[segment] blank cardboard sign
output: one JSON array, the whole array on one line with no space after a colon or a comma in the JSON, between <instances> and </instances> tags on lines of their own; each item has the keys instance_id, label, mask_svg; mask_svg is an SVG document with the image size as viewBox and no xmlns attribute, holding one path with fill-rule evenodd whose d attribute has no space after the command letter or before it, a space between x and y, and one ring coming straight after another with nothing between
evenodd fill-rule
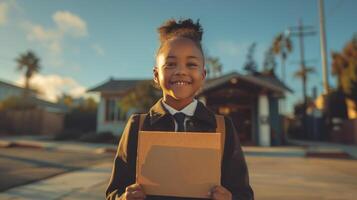
<instances>
[{"instance_id":1,"label":"blank cardboard sign","mask_svg":"<svg viewBox=\"0 0 357 200\"><path fill-rule=\"evenodd\" d=\"M220 133L176 132L166 132L140 131L138 142L137 167L137 173L136 182L142 185L146 194L151 195L173 196L180 197L209 198L208 193L213 186L220 185L221 161L221 143Z\"/></svg>"}]
</instances>

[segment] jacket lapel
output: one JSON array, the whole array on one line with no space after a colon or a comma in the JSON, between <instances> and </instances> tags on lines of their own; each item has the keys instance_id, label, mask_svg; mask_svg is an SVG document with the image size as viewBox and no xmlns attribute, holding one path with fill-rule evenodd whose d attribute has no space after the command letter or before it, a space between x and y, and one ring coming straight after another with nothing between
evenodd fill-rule
<instances>
[{"instance_id":1,"label":"jacket lapel","mask_svg":"<svg viewBox=\"0 0 357 200\"><path fill-rule=\"evenodd\" d=\"M149 117L148 121L149 122L144 124L144 130L153 131L174 131L175 127L174 123L173 118L170 114L164 107L161 102L162 100L163 99L159 99L154 106L150 109L148 117Z\"/></svg>"},{"instance_id":2,"label":"jacket lapel","mask_svg":"<svg viewBox=\"0 0 357 200\"><path fill-rule=\"evenodd\" d=\"M215 132L217 125L216 126L216 121L214 113L209 110L208 110L199 100L195 111L194 114L190 120L188 120L187 125L187 129L188 131L197 132Z\"/></svg>"}]
</instances>

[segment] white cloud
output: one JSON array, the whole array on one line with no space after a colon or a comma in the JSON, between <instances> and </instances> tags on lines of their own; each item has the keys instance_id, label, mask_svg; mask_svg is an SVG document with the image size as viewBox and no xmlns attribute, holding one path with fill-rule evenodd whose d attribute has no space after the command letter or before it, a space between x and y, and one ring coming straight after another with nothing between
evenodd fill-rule
<instances>
[{"instance_id":1,"label":"white cloud","mask_svg":"<svg viewBox=\"0 0 357 200\"><path fill-rule=\"evenodd\" d=\"M87 30L87 26L85 21L83 20L78 16L70 12L66 11L57 11L52 17L57 26L61 32L66 33L75 37L80 37L88 35Z\"/></svg>"},{"instance_id":2,"label":"white cloud","mask_svg":"<svg viewBox=\"0 0 357 200\"><path fill-rule=\"evenodd\" d=\"M39 45L45 48L46 51L53 54L54 55L58 55L62 53L62 41L64 36L61 32L56 29L44 28L43 26L36 24L32 24L31 22L27 22L23 24L27 32L27 40L31 42L35 42Z\"/></svg>"},{"instance_id":3,"label":"white cloud","mask_svg":"<svg viewBox=\"0 0 357 200\"><path fill-rule=\"evenodd\" d=\"M22 21L23 17L23 8L17 4L17 0L0 0L0 26L8 24L16 24L19 22L17 21Z\"/></svg>"},{"instance_id":4,"label":"white cloud","mask_svg":"<svg viewBox=\"0 0 357 200\"><path fill-rule=\"evenodd\" d=\"M34 25L30 23L28 23L29 31L27 37L28 40L31 41L41 41L46 42L56 40L58 40L62 38L62 36L58 31L49 29L46 29L40 25Z\"/></svg>"},{"instance_id":5,"label":"white cloud","mask_svg":"<svg viewBox=\"0 0 357 200\"><path fill-rule=\"evenodd\" d=\"M3 25L5 25L7 22L8 18L7 16L9 7L5 2L1 2L0 5L0 26Z\"/></svg>"},{"instance_id":6,"label":"white cloud","mask_svg":"<svg viewBox=\"0 0 357 200\"><path fill-rule=\"evenodd\" d=\"M46 50L55 55L61 54L63 50L63 40L68 37L75 37L75 38L87 36L88 34L86 22L78 16L70 12L66 11L58 11L53 14L52 18L54 23L54 27L50 28L46 28L41 25L37 24L33 24L32 22L28 22L24 23L25 30L27 31L27 39L32 42L38 42L42 46L46 48Z\"/></svg>"},{"instance_id":7,"label":"white cloud","mask_svg":"<svg viewBox=\"0 0 357 200\"><path fill-rule=\"evenodd\" d=\"M45 75L37 74L32 77L31 82L30 81L31 86L39 90L41 94L40 95L42 98L55 102L59 96L60 96L64 93L65 93L77 98L82 96L85 94L86 88L81 85L73 79L69 77L65 77L57 75ZM24 77L22 77L15 82L22 85L23 85L25 80L24 81Z\"/></svg>"},{"instance_id":8,"label":"white cloud","mask_svg":"<svg viewBox=\"0 0 357 200\"><path fill-rule=\"evenodd\" d=\"M95 51L97 55L103 56L105 54L104 49L100 46L96 44L93 44L92 47L94 51Z\"/></svg>"}]
</instances>

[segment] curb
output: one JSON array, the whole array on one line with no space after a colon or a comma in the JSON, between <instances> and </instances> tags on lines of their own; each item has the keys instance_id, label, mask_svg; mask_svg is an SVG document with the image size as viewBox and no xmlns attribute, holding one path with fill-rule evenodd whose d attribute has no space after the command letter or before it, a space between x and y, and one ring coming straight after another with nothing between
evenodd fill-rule
<instances>
[{"instance_id":1,"label":"curb","mask_svg":"<svg viewBox=\"0 0 357 200\"><path fill-rule=\"evenodd\" d=\"M0 148L8 148L13 146L14 145L13 142L5 141L0 141Z\"/></svg>"},{"instance_id":2,"label":"curb","mask_svg":"<svg viewBox=\"0 0 357 200\"><path fill-rule=\"evenodd\" d=\"M9 147L16 147L27 148L40 149L44 149L45 147L41 145L37 144L33 144L24 142L13 142L11 146Z\"/></svg>"},{"instance_id":3,"label":"curb","mask_svg":"<svg viewBox=\"0 0 357 200\"><path fill-rule=\"evenodd\" d=\"M310 158L319 158L346 159L357 159L357 149L353 149L356 147L348 147L347 145L339 144L328 143L318 142L307 141L293 140L292 139L288 140L289 145L290 144L300 146L307 148L306 152L305 157Z\"/></svg>"},{"instance_id":4,"label":"curb","mask_svg":"<svg viewBox=\"0 0 357 200\"><path fill-rule=\"evenodd\" d=\"M333 152L329 153L313 152L307 152L305 156L305 157L310 158L324 158L331 159L329 158L338 159L354 159L351 155L345 152Z\"/></svg>"},{"instance_id":5,"label":"curb","mask_svg":"<svg viewBox=\"0 0 357 200\"><path fill-rule=\"evenodd\" d=\"M22 148L41 149L45 150L72 151L79 151L95 153L99 154L106 153L115 154L117 151L116 147L101 147L95 148L95 147L91 149L89 148L82 148L74 149L73 146L69 147L58 145L60 146L56 146L45 144L43 144L39 142L31 141L14 141L0 140L0 148L15 148L17 147Z\"/></svg>"}]
</instances>

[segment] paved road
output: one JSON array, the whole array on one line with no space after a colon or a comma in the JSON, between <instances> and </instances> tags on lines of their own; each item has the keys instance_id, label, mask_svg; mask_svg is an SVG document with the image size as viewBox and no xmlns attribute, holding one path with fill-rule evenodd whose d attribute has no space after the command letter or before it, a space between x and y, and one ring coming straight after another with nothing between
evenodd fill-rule
<instances>
[{"instance_id":1,"label":"paved road","mask_svg":"<svg viewBox=\"0 0 357 200\"><path fill-rule=\"evenodd\" d=\"M344 159L308 158L301 156L300 149L292 149L288 151L285 149L259 148L259 153L254 153L250 151L246 157L250 174L251 184L254 190L256 199L261 200L302 200L352 200L356 199L357 193L357 160ZM21 160L5 158L1 157L4 153L0 152L0 160L5 159L9 159L5 162L24 162L29 169L43 166L35 163L45 160L51 163L59 163L55 160L62 157L62 161L60 166L47 166L42 169L52 168L67 169L73 167L81 167L95 163L100 166L93 169L82 170L66 173L58 177L59 179L53 178L47 179L43 182L38 184L32 184L11 190L7 193L0 194L0 199L14 199L11 195L15 195L28 197L33 194L36 188L49 191L56 190L51 193L52 199L60 200L82 199L91 200L103 199L105 189L107 185L110 174L113 154L78 154L61 152L57 154L51 154L52 152L44 152L40 153L36 150L32 150L25 153L22 151L12 153L21 158L26 157L18 152L22 152L26 155L41 155L42 157L28 163ZM51 199L48 197L40 198L38 196L31 199ZM4 161L0 165L0 173L2 172ZM63 193L55 195L55 193L61 189ZM79 164L82 160L80 156L83 156L83 164ZM20 169L13 174L21 173ZM62 186L65 181L72 184L66 184ZM30 199L32 198L18 198L21 199ZM14 151L17 149L6 149ZM78 164L69 164L73 162ZM83 177L81 178L72 178L74 177ZM0 181L5 180L10 178L6 178ZM4 177L1 173L0 177ZM73 182L74 179L78 181Z\"/></svg>"},{"instance_id":2,"label":"paved road","mask_svg":"<svg viewBox=\"0 0 357 200\"><path fill-rule=\"evenodd\" d=\"M251 157L247 156L247 161L250 172L250 177L251 183L256 195L256 199L261 200L302 200L354 200L357 196L357 160L326 159L295 157L266 157L262 156L256 157Z\"/></svg>"},{"instance_id":3,"label":"paved road","mask_svg":"<svg viewBox=\"0 0 357 200\"><path fill-rule=\"evenodd\" d=\"M357 160L328 159L293 157L264 156L261 155L257 156L246 156L247 162L250 172L250 176L251 184L255 193L255 199L260 200L350 200L355 200L357 195ZM87 187L58 199L63 200L78 200L82 199L89 200L98 200L102 199L108 182L103 179L100 183L90 187ZM108 179L110 172L110 163L108 163L106 173L102 175Z\"/></svg>"},{"instance_id":4,"label":"paved road","mask_svg":"<svg viewBox=\"0 0 357 200\"><path fill-rule=\"evenodd\" d=\"M71 171L82 169L99 163L108 162L112 160L114 155L109 153L98 154L87 152L52 151L29 148L1 148L0 155L0 175L1 179L0 184L0 192L12 187L21 185L33 182L37 180L49 177Z\"/></svg>"},{"instance_id":5,"label":"paved road","mask_svg":"<svg viewBox=\"0 0 357 200\"><path fill-rule=\"evenodd\" d=\"M250 173L251 184L255 193L255 199L260 200L349 200L355 200L357 195L357 160L329 159L295 157L261 156L247 156L246 158ZM92 188L86 188L75 193L60 199L63 200L75 199L98 200L103 199L104 192L106 188L107 181Z\"/></svg>"}]
</instances>

